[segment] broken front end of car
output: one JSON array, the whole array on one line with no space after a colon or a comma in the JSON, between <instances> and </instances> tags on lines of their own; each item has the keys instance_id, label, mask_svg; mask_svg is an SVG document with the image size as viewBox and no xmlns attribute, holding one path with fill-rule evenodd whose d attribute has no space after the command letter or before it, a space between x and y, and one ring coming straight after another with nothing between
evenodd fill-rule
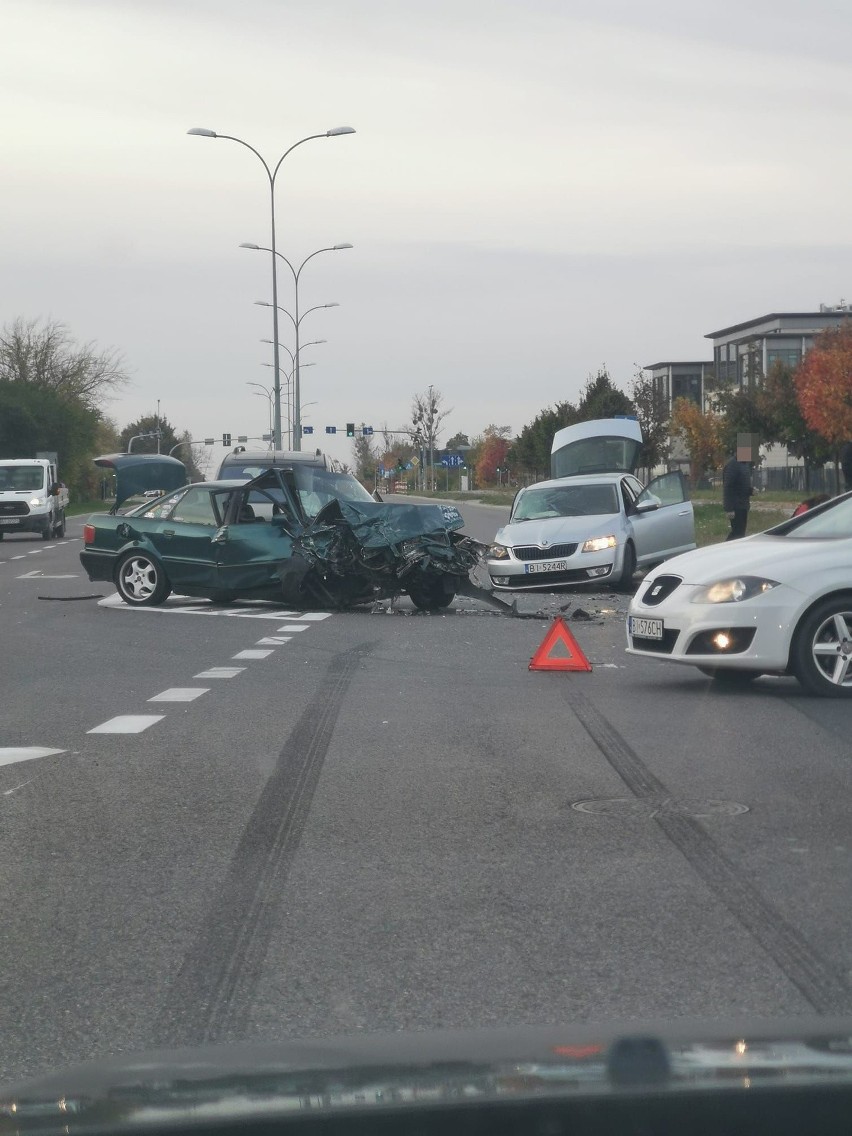
<instances>
[{"instance_id":1,"label":"broken front end of car","mask_svg":"<svg viewBox=\"0 0 852 1136\"><path fill-rule=\"evenodd\" d=\"M469 586L469 574L477 564L483 546L455 531L465 523L453 506L352 502L340 500L329 502L303 532L294 537L292 555L278 567L286 602L301 603L307 598L316 603L340 608L406 594L420 610L438 610L449 605L456 594Z\"/></svg>"}]
</instances>

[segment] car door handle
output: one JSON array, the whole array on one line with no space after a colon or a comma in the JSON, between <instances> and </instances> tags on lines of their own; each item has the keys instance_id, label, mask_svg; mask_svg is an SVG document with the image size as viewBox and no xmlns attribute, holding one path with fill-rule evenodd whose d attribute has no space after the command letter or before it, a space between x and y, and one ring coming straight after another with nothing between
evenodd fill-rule
<instances>
[{"instance_id":1,"label":"car door handle","mask_svg":"<svg viewBox=\"0 0 852 1136\"><path fill-rule=\"evenodd\" d=\"M690 510L689 509L686 509L679 511L677 515L680 516L686 516L690 514Z\"/></svg>"}]
</instances>

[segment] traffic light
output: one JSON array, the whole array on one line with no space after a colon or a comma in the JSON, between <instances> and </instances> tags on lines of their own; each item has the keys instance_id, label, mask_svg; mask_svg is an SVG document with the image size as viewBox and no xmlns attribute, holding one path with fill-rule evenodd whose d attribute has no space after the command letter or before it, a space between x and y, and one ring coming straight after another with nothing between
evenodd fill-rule
<instances>
[{"instance_id":1,"label":"traffic light","mask_svg":"<svg viewBox=\"0 0 852 1136\"><path fill-rule=\"evenodd\" d=\"M222 445L227 448L231 446L232 437L230 433L223 433L222 438Z\"/></svg>"},{"instance_id":2,"label":"traffic light","mask_svg":"<svg viewBox=\"0 0 852 1136\"><path fill-rule=\"evenodd\" d=\"M346 434L349 439L355 437L355 424L350 422L346 426Z\"/></svg>"}]
</instances>

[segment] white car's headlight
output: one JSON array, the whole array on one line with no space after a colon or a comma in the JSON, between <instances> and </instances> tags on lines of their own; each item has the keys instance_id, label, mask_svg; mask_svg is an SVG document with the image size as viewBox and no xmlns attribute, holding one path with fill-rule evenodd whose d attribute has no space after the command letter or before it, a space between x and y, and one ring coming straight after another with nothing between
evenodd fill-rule
<instances>
[{"instance_id":1,"label":"white car's headlight","mask_svg":"<svg viewBox=\"0 0 852 1136\"><path fill-rule=\"evenodd\" d=\"M510 556L508 547L498 543L491 543L488 548L487 555L488 559L501 560L509 559Z\"/></svg>"},{"instance_id":2,"label":"white car's headlight","mask_svg":"<svg viewBox=\"0 0 852 1136\"><path fill-rule=\"evenodd\" d=\"M29 506L41 506L45 504L45 499L36 496L29 500Z\"/></svg>"},{"instance_id":3,"label":"white car's headlight","mask_svg":"<svg viewBox=\"0 0 852 1136\"><path fill-rule=\"evenodd\" d=\"M778 582L767 578L748 576L740 576L719 581L698 590L692 598L692 603L707 603L712 604L737 602L758 596L778 586Z\"/></svg>"},{"instance_id":4,"label":"white car's headlight","mask_svg":"<svg viewBox=\"0 0 852 1136\"><path fill-rule=\"evenodd\" d=\"M611 534L604 536L592 538L585 541L581 551L584 553L604 551L609 548L615 548L617 545L617 539L615 535Z\"/></svg>"}]
</instances>

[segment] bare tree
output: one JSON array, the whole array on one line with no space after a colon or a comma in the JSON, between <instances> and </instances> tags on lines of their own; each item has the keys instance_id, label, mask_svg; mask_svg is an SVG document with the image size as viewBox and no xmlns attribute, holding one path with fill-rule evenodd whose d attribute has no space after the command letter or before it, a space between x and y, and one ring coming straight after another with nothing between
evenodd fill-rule
<instances>
[{"instance_id":1,"label":"bare tree","mask_svg":"<svg viewBox=\"0 0 852 1136\"><path fill-rule=\"evenodd\" d=\"M430 384L426 392L413 396L411 423L415 444L421 446L427 455L430 474L434 465L434 453L441 423L452 412L452 408L443 408L443 395Z\"/></svg>"},{"instance_id":2,"label":"bare tree","mask_svg":"<svg viewBox=\"0 0 852 1136\"><path fill-rule=\"evenodd\" d=\"M73 396L89 409L99 410L104 398L128 382L128 377L121 355L113 349L102 349L91 343L78 345L65 324L52 320L42 321L19 318L0 331L0 381L19 382Z\"/></svg>"}]
</instances>

